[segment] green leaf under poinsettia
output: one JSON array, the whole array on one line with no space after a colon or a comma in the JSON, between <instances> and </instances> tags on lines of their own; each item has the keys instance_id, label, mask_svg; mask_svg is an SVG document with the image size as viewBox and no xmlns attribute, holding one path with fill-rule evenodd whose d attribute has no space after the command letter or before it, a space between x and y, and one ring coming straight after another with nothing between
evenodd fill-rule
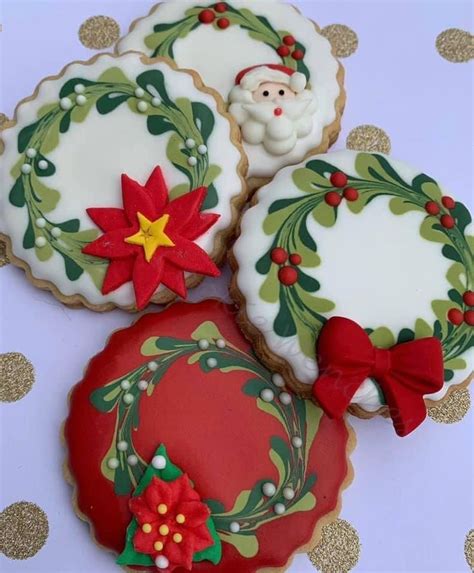
<instances>
[{"instance_id":1,"label":"green leaf under poinsettia","mask_svg":"<svg viewBox=\"0 0 474 573\"><path fill-rule=\"evenodd\" d=\"M153 478L156 477L166 482L172 482L179 478L183 474L182 470L172 463L168 456L165 446L161 444L156 451L154 456L162 456L166 461L166 466L162 469L157 469L150 463L138 484L138 485L132 497L136 497L142 494L144 490L148 487ZM117 559L117 564L122 565L154 566L154 562L151 556L147 554L139 553L135 550L133 540L138 527L137 521L134 517L127 528L125 548ZM212 517L209 517L206 524L214 543L206 549L195 553L193 557L193 562L198 562L206 560L216 565L221 561L222 555L222 546L215 527Z\"/></svg>"}]
</instances>

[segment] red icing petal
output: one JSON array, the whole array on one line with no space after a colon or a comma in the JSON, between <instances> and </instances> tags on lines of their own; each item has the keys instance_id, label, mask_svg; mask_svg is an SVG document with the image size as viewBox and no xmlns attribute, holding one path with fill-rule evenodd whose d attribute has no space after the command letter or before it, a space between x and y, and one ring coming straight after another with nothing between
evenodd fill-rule
<instances>
[{"instance_id":1,"label":"red icing petal","mask_svg":"<svg viewBox=\"0 0 474 573\"><path fill-rule=\"evenodd\" d=\"M199 501L187 501L179 503L176 507L176 514L183 514L186 518L185 524L182 524L184 528L196 527L205 523L210 515L210 511L207 505Z\"/></svg>"},{"instance_id":2,"label":"red icing petal","mask_svg":"<svg viewBox=\"0 0 474 573\"><path fill-rule=\"evenodd\" d=\"M139 212L152 221L158 217L159 211L156 209L152 200L146 189L137 182L123 174L122 177L122 192L124 208L128 219L132 225L137 223L137 213Z\"/></svg>"},{"instance_id":3,"label":"red icing petal","mask_svg":"<svg viewBox=\"0 0 474 573\"><path fill-rule=\"evenodd\" d=\"M201 498L194 488L191 486L189 478L187 474L183 474L173 482L173 491L175 492L176 498L179 502L192 501L200 501Z\"/></svg>"},{"instance_id":4,"label":"red icing petal","mask_svg":"<svg viewBox=\"0 0 474 573\"><path fill-rule=\"evenodd\" d=\"M176 267L171 263L168 260L165 264L165 269L162 278L162 284L179 296L184 299L187 297L187 289L184 276L184 272L180 269Z\"/></svg>"},{"instance_id":5,"label":"red icing petal","mask_svg":"<svg viewBox=\"0 0 474 573\"><path fill-rule=\"evenodd\" d=\"M170 202L166 207L164 212L169 214L170 218L167 227L168 232L175 233L184 234L183 231L187 229L188 225L192 222L194 215L199 213L200 208L205 199L207 192L207 187L202 187L186 193Z\"/></svg>"},{"instance_id":6,"label":"red icing petal","mask_svg":"<svg viewBox=\"0 0 474 573\"><path fill-rule=\"evenodd\" d=\"M185 535L179 544L171 540L167 542L164 548L163 553L168 559L171 565L175 567L180 566L190 570L192 569L192 560L193 556L196 551L194 541L192 535Z\"/></svg>"},{"instance_id":7,"label":"red icing petal","mask_svg":"<svg viewBox=\"0 0 474 573\"><path fill-rule=\"evenodd\" d=\"M88 208L87 212L89 216L98 227L104 232L129 227L129 223L127 218L123 209L117 208Z\"/></svg>"},{"instance_id":8,"label":"red icing petal","mask_svg":"<svg viewBox=\"0 0 474 573\"><path fill-rule=\"evenodd\" d=\"M142 310L149 302L151 298L160 284L164 267L163 257L155 255L150 262L146 261L143 250L143 248L136 258L133 273L133 280L137 309Z\"/></svg>"},{"instance_id":9,"label":"red icing petal","mask_svg":"<svg viewBox=\"0 0 474 573\"><path fill-rule=\"evenodd\" d=\"M157 166L153 171L148 180L145 186L145 188L150 198L153 202L158 211L162 211L168 202L168 189L162 172L161 167Z\"/></svg>"},{"instance_id":10,"label":"red icing petal","mask_svg":"<svg viewBox=\"0 0 474 573\"><path fill-rule=\"evenodd\" d=\"M130 510L133 514L137 520L140 525L147 523L153 524L157 520L158 516L156 512L152 512L146 502L141 495L137 497L132 497L129 502L129 506Z\"/></svg>"},{"instance_id":11,"label":"red icing petal","mask_svg":"<svg viewBox=\"0 0 474 573\"><path fill-rule=\"evenodd\" d=\"M210 227L214 225L216 221L220 218L220 214L207 213L203 213L195 216L190 224L188 224L187 228L181 230L181 234L186 238L193 241L203 235Z\"/></svg>"},{"instance_id":12,"label":"red icing petal","mask_svg":"<svg viewBox=\"0 0 474 573\"><path fill-rule=\"evenodd\" d=\"M134 257L129 257L125 258L112 260L109 265L103 282L101 291L103 294L107 294L117 289L124 284L132 280L134 261Z\"/></svg>"},{"instance_id":13,"label":"red icing petal","mask_svg":"<svg viewBox=\"0 0 474 573\"><path fill-rule=\"evenodd\" d=\"M168 507L174 503L172 487L162 480L161 480L154 476L150 484L146 489L144 493L144 496L150 510L156 513L159 504L166 504Z\"/></svg>"},{"instance_id":14,"label":"red icing petal","mask_svg":"<svg viewBox=\"0 0 474 573\"><path fill-rule=\"evenodd\" d=\"M137 252L137 247L125 242L125 238L126 238L133 234L133 230L127 229L119 229L121 230L110 231L100 237L87 245L82 250L81 252L99 257L113 259L134 256Z\"/></svg>"},{"instance_id":15,"label":"red icing petal","mask_svg":"<svg viewBox=\"0 0 474 573\"><path fill-rule=\"evenodd\" d=\"M205 523L191 530L183 530L183 537L190 534L193 536L194 548L195 551L201 551L213 545L214 541Z\"/></svg>"},{"instance_id":16,"label":"red icing petal","mask_svg":"<svg viewBox=\"0 0 474 573\"><path fill-rule=\"evenodd\" d=\"M198 273L208 276L219 276L220 272L208 254L196 244L184 238L174 238L176 247L167 250L166 254L166 258L176 266L186 271Z\"/></svg>"},{"instance_id":17,"label":"red icing petal","mask_svg":"<svg viewBox=\"0 0 474 573\"><path fill-rule=\"evenodd\" d=\"M138 527L133 539L133 543L134 547L137 552L151 555L156 554L156 551L153 544L157 541L156 525L151 532L147 533L143 532L142 528Z\"/></svg>"}]
</instances>

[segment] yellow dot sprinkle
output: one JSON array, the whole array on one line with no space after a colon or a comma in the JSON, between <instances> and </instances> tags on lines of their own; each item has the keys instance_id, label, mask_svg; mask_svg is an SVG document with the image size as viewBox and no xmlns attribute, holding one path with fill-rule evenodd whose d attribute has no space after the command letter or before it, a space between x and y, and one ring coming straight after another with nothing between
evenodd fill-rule
<instances>
[{"instance_id":1,"label":"yellow dot sprinkle","mask_svg":"<svg viewBox=\"0 0 474 573\"><path fill-rule=\"evenodd\" d=\"M142 531L145 533L150 533L152 531L152 527L151 524L147 523L145 523L142 527Z\"/></svg>"},{"instance_id":2,"label":"yellow dot sprinkle","mask_svg":"<svg viewBox=\"0 0 474 573\"><path fill-rule=\"evenodd\" d=\"M168 509L167 505L165 504L159 504L157 508L158 513L162 515L164 515L167 513Z\"/></svg>"},{"instance_id":3,"label":"yellow dot sprinkle","mask_svg":"<svg viewBox=\"0 0 474 573\"><path fill-rule=\"evenodd\" d=\"M162 551L162 550L164 546L162 542L158 541L154 543L154 549L157 551Z\"/></svg>"},{"instance_id":4,"label":"yellow dot sprinkle","mask_svg":"<svg viewBox=\"0 0 474 573\"><path fill-rule=\"evenodd\" d=\"M176 517L176 519L177 523L182 524L185 522L185 516L182 514L178 514Z\"/></svg>"},{"instance_id":5,"label":"yellow dot sprinkle","mask_svg":"<svg viewBox=\"0 0 474 573\"><path fill-rule=\"evenodd\" d=\"M173 541L176 543L181 543L181 542L183 538L181 534L177 533L176 532L173 536Z\"/></svg>"},{"instance_id":6,"label":"yellow dot sprinkle","mask_svg":"<svg viewBox=\"0 0 474 573\"><path fill-rule=\"evenodd\" d=\"M161 525L159 529L159 533L164 536L168 535L169 531L169 527L166 525Z\"/></svg>"}]
</instances>

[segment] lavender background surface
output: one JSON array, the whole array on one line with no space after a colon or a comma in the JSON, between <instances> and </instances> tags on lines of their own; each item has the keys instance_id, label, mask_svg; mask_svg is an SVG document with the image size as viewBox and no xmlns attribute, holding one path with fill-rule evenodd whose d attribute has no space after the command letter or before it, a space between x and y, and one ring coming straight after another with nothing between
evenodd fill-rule
<instances>
[{"instance_id":1,"label":"lavender background surface","mask_svg":"<svg viewBox=\"0 0 474 573\"><path fill-rule=\"evenodd\" d=\"M441 58L435 50L435 37L446 28L455 27L473 31L472 2L452 0L372 1L293 1L304 13L323 26L334 23L346 24L358 32L359 50L344 61L348 99L341 136L334 149L343 149L348 132L357 125L370 122L385 129L392 139L392 155L413 164L444 183L453 195L472 207L473 91L472 64L452 64ZM67 412L67 392L80 377L89 359L101 349L111 330L131 324L135 317L119 311L98 315L87 310L71 310L61 305L48 293L37 290L26 281L23 272L10 265L0 270L0 352L18 351L24 353L36 367L36 383L30 395L17 403L0 405L0 509L18 500L34 501L46 511L50 524L49 542L32 560L12 562L0 554L0 570L11 572L73 572L110 573L118 571L112 556L92 544L87 527L76 517L71 507L71 489L64 482L62 472L64 454L58 432ZM397 439L389 422L380 418L369 422L351 418L359 443L351 459L355 469L354 483L344 494L341 517L352 523L359 533L362 544L361 558L354 572L467 572L463 549L465 536L473 524L473 408L460 424L441 425L429 420L409 438ZM37 83L45 76L56 73L70 60L90 58L94 52L83 47L76 36L79 26L90 15L105 14L116 18L125 34L131 20L148 12L152 3L146 0L0 0L0 111L12 117L16 102L32 93ZM192 294L192 299L226 295L226 276L220 280L208 280ZM289 571L295 573L309 573L315 570L305 554L296 557Z\"/></svg>"}]
</instances>

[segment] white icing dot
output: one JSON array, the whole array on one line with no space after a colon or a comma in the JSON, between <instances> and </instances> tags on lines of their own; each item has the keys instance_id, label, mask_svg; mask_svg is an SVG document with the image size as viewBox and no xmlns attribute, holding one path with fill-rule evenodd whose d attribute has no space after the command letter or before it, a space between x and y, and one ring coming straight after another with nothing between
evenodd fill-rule
<instances>
[{"instance_id":1,"label":"white icing dot","mask_svg":"<svg viewBox=\"0 0 474 573\"><path fill-rule=\"evenodd\" d=\"M211 357L206 360L206 363L209 368L215 368L217 365L217 361L215 358Z\"/></svg>"},{"instance_id":2,"label":"white icing dot","mask_svg":"<svg viewBox=\"0 0 474 573\"><path fill-rule=\"evenodd\" d=\"M138 382L138 386L139 390L144 391L148 388L148 382L145 380L141 380Z\"/></svg>"},{"instance_id":3,"label":"white icing dot","mask_svg":"<svg viewBox=\"0 0 474 573\"><path fill-rule=\"evenodd\" d=\"M159 555L155 560L155 564L158 569L167 569L169 565L169 560L163 555Z\"/></svg>"},{"instance_id":4,"label":"white icing dot","mask_svg":"<svg viewBox=\"0 0 474 573\"><path fill-rule=\"evenodd\" d=\"M77 105L82 106L84 106L87 102L87 100L86 96L82 95L79 95L76 97L76 101Z\"/></svg>"},{"instance_id":5,"label":"white icing dot","mask_svg":"<svg viewBox=\"0 0 474 573\"><path fill-rule=\"evenodd\" d=\"M290 487L287 487L283 489L283 496L286 500L290 500L294 499L295 495L295 494L294 490Z\"/></svg>"},{"instance_id":6,"label":"white icing dot","mask_svg":"<svg viewBox=\"0 0 474 573\"><path fill-rule=\"evenodd\" d=\"M82 84L79 83L75 85L74 90L76 94L83 94L85 91L85 86Z\"/></svg>"},{"instance_id":7,"label":"white icing dot","mask_svg":"<svg viewBox=\"0 0 474 573\"><path fill-rule=\"evenodd\" d=\"M217 339L219 340L216 340L216 346L221 349L225 348L226 347L226 343L225 340L221 339Z\"/></svg>"},{"instance_id":8,"label":"white icing dot","mask_svg":"<svg viewBox=\"0 0 474 573\"><path fill-rule=\"evenodd\" d=\"M203 144L198 146L198 153L201 155L205 155L207 152L207 146Z\"/></svg>"},{"instance_id":9,"label":"white icing dot","mask_svg":"<svg viewBox=\"0 0 474 573\"><path fill-rule=\"evenodd\" d=\"M45 246L47 242L45 238L46 237L39 236L41 237L37 237L35 241L35 245L40 248Z\"/></svg>"},{"instance_id":10,"label":"white icing dot","mask_svg":"<svg viewBox=\"0 0 474 573\"><path fill-rule=\"evenodd\" d=\"M290 394L286 392L281 392L279 396L279 399L282 404L287 405L291 404L292 400L292 398Z\"/></svg>"},{"instance_id":11,"label":"white icing dot","mask_svg":"<svg viewBox=\"0 0 474 573\"><path fill-rule=\"evenodd\" d=\"M235 522L231 522L229 528L232 533L237 533L240 531L240 527L239 523L234 521Z\"/></svg>"},{"instance_id":12,"label":"white icing dot","mask_svg":"<svg viewBox=\"0 0 474 573\"><path fill-rule=\"evenodd\" d=\"M147 111L148 110L148 106L147 102L143 101L139 101L141 102L138 102L137 107L138 111L142 112L143 113Z\"/></svg>"},{"instance_id":13,"label":"white icing dot","mask_svg":"<svg viewBox=\"0 0 474 573\"><path fill-rule=\"evenodd\" d=\"M37 156L37 151L33 148L29 148L26 152L27 157L31 159Z\"/></svg>"},{"instance_id":14,"label":"white icing dot","mask_svg":"<svg viewBox=\"0 0 474 573\"><path fill-rule=\"evenodd\" d=\"M69 97L65 97L60 100L60 106L63 110L67 110L66 111L71 109L73 104L72 103L71 99L67 98Z\"/></svg>"},{"instance_id":15,"label":"white icing dot","mask_svg":"<svg viewBox=\"0 0 474 573\"><path fill-rule=\"evenodd\" d=\"M154 97L152 100L152 106L157 107L161 104L161 99L158 97Z\"/></svg>"},{"instance_id":16,"label":"white icing dot","mask_svg":"<svg viewBox=\"0 0 474 573\"><path fill-rule=\"evenodd\" d=\"M131 394L130 393L126 393L123 397L123 400L125 404L130 405L132 404L134 400L134 396Z\"/></svg>"},{"instance_id":17,"label":"white icing dot","mask_svg":"<svg viewBox=\"0 0 474 573\"><path fill-rule=\"evenodd\" d=\"M209 341L205 339L200 339L198 342L198 347L202 350L207 350L209 347Z\"/></svg>"},{"instance_id":18,"label":"white icing dot","mask_svg":"<svg viewBox=\"0 0 474 573\"><path fill-rule=\"evenodd\" d=\"M163 455L158 455L153 457L152 462L151 461L152 465L155 469L163 470L166 466L166 459Z\"/></svg>"},{"instance_id":19,"label":"white icing dot","mask_svg":"<svg viewBox=\"0 0 474 573\"><path fill-rule=\"evenodd\" d=\"M43 159L38 162L38 165L39 169L44 170L46 170L48 167L48 163L47 161Z\"/></svg>"},{"instance_id":20,"label":"white icing dot","mask_svg":"<svg viewBox=\"0 0 474 573\"><path fill-rule=\"evenodd\" d=\"M285 384L283 377L279 374L278 373L274 373L272 376L272 382L278 387L283 387Z\"/></svg>"},{"instance_id":21,"label":"white icing dot","mask_svg":"<svg viewBox=\"0 0 474 573\"><path fill-rule=\"evenodd\" d=\"M148 369L153 372L157 370L158 366L158 364L154 361L150 361L147 366L148 366Z\"/></svg>"},{"instance_id":22,"label":"white icing dot","mask_svg":"<svg viewBox=\"0 0 474 573\"><path fill-rule=\"evenodd\" d=\"M193 149L195 147L196 143L194 139L190 138L188 138L185 143L186 147L189 149Z\"/></svg>"},{"instance_id":23,"label":"white icing dot","mask_svg":"<svg viewBox=\"0 0 474 573\"><path fill-rule=\"evenodd\" d=\"M43 218L38 218L35 223L38 228L44 228L46 225L46 220Z\"/></svg>"},{"instance_id":24,"label":"white icing dot","mask_svg":"<svg viewBox=\"0 0 474 573\"><path fill-rule=\"evenodd\" d=\"M51 230L51 234L56 238L60 237L62 233L61 229L58 227L53 227Z\"/></svg>"},{"instance_id":25,"label":"white icing dot","mask_svg":"<svg viewBox=\"0 0 474 573\"><path fill-rule=\"evenodd\" d=\"M292 445L296 448L301 448L303 443L302 439L298 436L296 436L292 438Z\"/></svg>"},{"instance_id":26,"label":"white icing dot","mask_svg":"<svg viewBox=\"0 0 474 573\"><path fill-rule=\"evenodd\" d=\"M26 163L24 164L23 164L21 168L21 172L24 174L28 174L31 173L32 169L31 165Z\"/></svg>"},{"instance_id":27,"label":"white icing dot","mask_svg":"<svg viewBox=\"0 0 474 573\"><path fill-rule=\"evenodd\" d=\"M187 161L190 166L195 166L197 163L197 158L193 156L190 156Z\"/></svg>"},{"instance_id":28,"label":"white icing dot","mask_svg":"<svg viewBox=\"0 0 474 573\"><path fill-rule=\"evenodd\" d=\"M285 511L286 508L285 507L283 503L278 503L274 505L274 512L278 515L282 515Z\"/></svg>"},{"instance_id":29,"label":"white icing dot","mask_svg":"<svg viewBox=\"0 0 474 573\"><path fill-rule=\"evenodd\" d=\"M110 458L107 462L107 466L111 469L117 469L119 466L119 460L116 458Z\"/></svg>"},{"instance_id":30,"label":"white icing dot","mask_svg":"<svg viewBox=\"0 0 474 573\"><path fill-rule=\"evenodd\" d=\"M123 380L120 385L122 389L126 391L130 389L131 385L131 383L127 380Z\"/></svg>"},{"instance_id":31,"label":"white icing dot","mask_svg":"<svg viewBox=\"0 0 474 573\"><path fill-rule=\"evenodd\" d=\"M272 390L267 388L263 390L262 390L260 394L260 398L264 401L267 402L271 402L274 398L274 394Z\"/></svg>"},{"instance_id":32,"label":"white icing dot","mask_svg":"<svg viewBox=\"0 0 474 573\"><path fill-rule=\"evenodd\" d=\"M123 440L119 442L118 441L117 448L118 450L123 452L127 450L128 448L128 442L127 442Z\"/></svg>"},{"instance_id":33,"label":"white icing dot","mask_svg":"<svg viewBox=\"0 0 474 573\"><path fill-rule=\"evenodd\" d=\"M138 98L142 98L145 94L145 90L143 88L139 87L135 89L135 96Z\"/></svg>"},{"instance_id":34,"label":"white icing dot","mask_svg":"<svg viewBox=\"0 0 474 573\"><path fill-rule=\"evenodd\" d=\"M127 463L131 466L135 466L138 464L138 460L137 456L132 454L133 455L128 456L127 459Z\"/></svg>"},{"instance_id":35,"label":"white icing dot","mask_svg":"<svg viewBox=\"0 0 474 573\"><path fill-rule=\"evenodd\" d=\"M270 482L263 483L262 490L265 496L269 497L273 497L274 496L276 492L276 488L274 484Z\"/></svg>"}]
</instances>

